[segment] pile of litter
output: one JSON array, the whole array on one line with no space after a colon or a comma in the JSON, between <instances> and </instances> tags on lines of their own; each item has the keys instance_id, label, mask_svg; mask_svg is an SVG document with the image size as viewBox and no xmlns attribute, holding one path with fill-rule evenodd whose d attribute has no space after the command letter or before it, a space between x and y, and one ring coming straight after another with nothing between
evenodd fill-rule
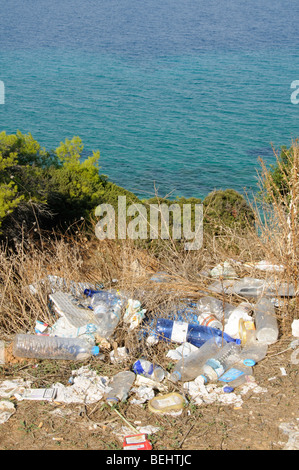
<instances>
[{"instance_id":1,"label":"pile of litter","mask_svg":"<svg viewBox=\"0 0 299 470\"><path fill-rule=\"evenodd\" d=\"M254 379L254 365L266 357L268 346L278 341L279 331L275 310L283 298L296 296L292 285L275 281L275 276L266 280L252 277L239 278L233 266L226 262L203 274L210 277L209 295L204 291L199 300L181 299L173 315L168 312L153 320L147 317L147 310L140 300L130 298L128 294L115 288L106 290L101 286L75 282L67 286L63 279L50 275L46 281L52 286L49 296L49 307L53 315L52 326L37 320L34 333L16 334L13 345L13 354L18 358L57 359L83 361L92 356L103 360L102 349L113 342L115 331L121 320L128 330L137 330L146 341L149 352L160 340L170 345L166 356L174 363L173 371L168 372L148 359L146 352L137 360L131 361L130 371L127 366L131 359L129 351L124 346L113 350L109 355L111 363L126 363L125 370L110 377L100 375L86 365L71 371L68 385L57 383L46 389L34 389L31 382L20 379L4 380L0 384L0 425L8 420L15 411L13 403L8 400L12 397L18 400L47 400L62 403L92 404L104 399L111 406L128 399L132 405L143 406L147 403L150 412L179 415L190 402L198 406L215 402L236 407L242 406L244 396L249 390L254 393L265 393L268 389L261 388ZM246 266L265 271L281 272L283 267L262 262ZM231 294L242 300L236 306L218 299L220 295ZM289 347L293 348L292 363L298 364L299 340L295 339ZM163 273L158 273L148 281L168 283L168 277ZM0 340L0 366L5 364L5 344ZM292 333L295 338L299 338L299 320L293 320ZM41 283L29 286L30 291L35 295L46 283ZM181 384L181 393L173 391L173 384Z\"/></svg>"}]
</instances>

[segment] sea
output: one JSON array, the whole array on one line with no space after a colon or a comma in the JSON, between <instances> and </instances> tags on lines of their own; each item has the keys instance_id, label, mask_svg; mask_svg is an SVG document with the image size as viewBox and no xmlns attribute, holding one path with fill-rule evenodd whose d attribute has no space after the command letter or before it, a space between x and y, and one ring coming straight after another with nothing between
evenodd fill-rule
<instances>
[{"instance_id":1,"label":"sea","mask_svg":"<svg viewBox=\"0 0 299 470\"><path fill-rule=\"evenodd\" d=\"M273 165L282 146L290 147L299 134L299 0L35 0L1 0L0 17L0 80L4 97L0 105L0 131L30 133L47 150L54 149L66 140L78 135L84 144L83 159L96 150L100 151L100 172L107 175L109 180L133 192L141 198L148 198L157 194L162 197L188 197L205 198L212 190L232 188L243 194L255 194L259 187L260 157L267 166Z\"/></svg>"}]
</instances>

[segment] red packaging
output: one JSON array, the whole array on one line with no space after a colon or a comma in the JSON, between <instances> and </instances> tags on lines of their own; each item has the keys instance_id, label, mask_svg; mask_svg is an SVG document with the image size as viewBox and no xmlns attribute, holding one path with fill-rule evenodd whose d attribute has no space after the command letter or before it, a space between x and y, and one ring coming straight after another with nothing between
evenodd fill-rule
<instances>
[{"instance_id":1,"label":"red packaging","mask_svg":"<svg viewBox=\"0 0 299 470\"><path fill-rule=\"evenodd\" d=\"M152 450L152 446L150 442L147 438L147 434L139 434L135 435L125 436L123 444L123 449L126 450Z\"/></svg>"}]
</instances>

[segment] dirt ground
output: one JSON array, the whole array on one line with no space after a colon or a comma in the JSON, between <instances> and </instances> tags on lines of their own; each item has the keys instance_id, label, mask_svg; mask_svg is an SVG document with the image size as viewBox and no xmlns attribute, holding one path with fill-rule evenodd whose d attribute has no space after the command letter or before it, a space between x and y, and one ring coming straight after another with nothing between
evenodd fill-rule
<instances>
[{"instance_id":1,"label":"dirt ground","mask_svg":"<svg viewBox=\"0 0 299 470\"><path fill-rule=\"evenodd\" d=\"M291 426L295 425L298 433L298 366L291 363L290 357L293 350L288 348L294 337L290 336L281 339L269 348L267 357L254 367L254 376L259 386L267 390L260 393L249 392L242 396L243 403L240 407L218 403L195 405L190 401L180 416L159 415L148 410L147 403L140 405L131 405L129 400L118 407L119 412L133 427L151 425L160 429L149 436L154 451L231 450L294 450L290 444L290 436L283 428L286 424ZM102 400L93 404L85 405L32 401L19 401L12 397L10 400L15 404L15 413L4 423L0 425L0 450L97 450L116 451L122 449L123 435L122 427L127 425L119 415ZM58 381L67 384L72 368L71 364L63 362L52 363L48 361L36 368L36 362L22 364L6 365L0 369L0 380L16 378L34 379L36 387Z\"/></svg>"}]
</instances>

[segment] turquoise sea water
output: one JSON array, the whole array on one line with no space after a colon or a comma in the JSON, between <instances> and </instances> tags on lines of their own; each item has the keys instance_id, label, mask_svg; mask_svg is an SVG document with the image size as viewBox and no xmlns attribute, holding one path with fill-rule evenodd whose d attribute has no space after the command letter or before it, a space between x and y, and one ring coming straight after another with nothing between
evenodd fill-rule
<instances>
[{"instance_id":1,"label":"turquoise sea water","mask_svg":"<svg viewBox=\"0 0 299 470\"><path fill-rule=\"evenodd\" d=\"M156 187L161 196L168 194L202 198L215 188L233 188L239 191L255 189L259 155L269 164L275 161L271 146L291 145L292 139L299 137L299 106L291 103L291 83L299 78L298 2L277 0L252 1L232 0L227 2L194 0L137 1L133 0L87 0L83 3L76 0L25 0L12 0L1 7L0 30L0 79L5 85L5 104L0 106L0 130L30 132L47 149L55 148L63 140L79 134L84 144L86 153L99 148L101 169L111 180L143 197L153 196Z\"/></svg>"}]
</instances>

